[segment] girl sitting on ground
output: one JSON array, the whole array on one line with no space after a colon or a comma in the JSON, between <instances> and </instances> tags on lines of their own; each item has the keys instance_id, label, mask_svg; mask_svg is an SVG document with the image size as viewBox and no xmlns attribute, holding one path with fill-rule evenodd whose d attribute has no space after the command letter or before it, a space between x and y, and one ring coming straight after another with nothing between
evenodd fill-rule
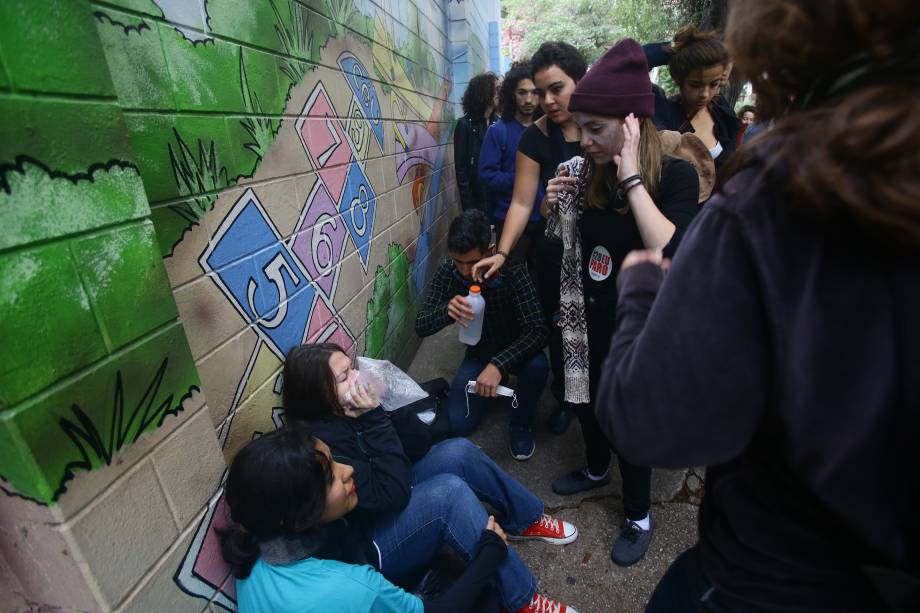
<instances>
[{"instance_id":1,"label":"girl sitting on ground","mask_svg":"<svg viewBox=\"0 0 920 613\"><path fill-rule=\"evenodd\" d=\"M233 523L219 534L224 558L231 566L237 590L239 612L332 611L347 613L497 611L497 595L489 586L497 567L506 556L505 535L491 516L480 533L465 573L438 598L425 602L393 585L368 564L374 560L373 548L350 533L343 517L359 504L351 467L335 462L326 444L315 438L307 427L293 425L253 440L237 454L230 467L225 496Z\"/></svg>"},{"instance_id":2,"label":"girl sitting on ground","mask_svg":"<svg viewBox=\"0 0 920 613\"><path fill-rule=\"evenodd\" d=\"M478 447L463 438L450 439L425 449L418 446L418 436L412 434L414 415L398 422L397 428L380 406L376 394L358 383L358 373L341 347L331 343L302 345L290 351L284 364L283 402L288 423L307 422L320 438L327 442L335 459L352 467L358 502L348 516L352 531L367 533L376 547L374 565L390 580L402 585L417 579L430 564L441 545L446 544L463 559L470 561L488 517L479 499L489 503L498 513L511 539L532 539L560 545L574 541L578 534L575 526L544 514L543 502L499 467ZM508 611L541 611L555 606L562 613L575 611L538 593L533 574L513 549L497 567L497 584L502 607ZM404 451L403 441L412 437L414 463Z\"/></svg>"}]
</instances>

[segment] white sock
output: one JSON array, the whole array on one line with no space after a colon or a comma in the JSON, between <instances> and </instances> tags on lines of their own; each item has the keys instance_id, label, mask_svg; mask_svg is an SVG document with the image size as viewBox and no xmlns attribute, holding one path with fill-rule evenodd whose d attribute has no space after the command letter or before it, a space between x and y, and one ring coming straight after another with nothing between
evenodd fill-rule
<instances>
[{"instance_id":1,"label":"white sock","mask_svg":"<svg viewBox=\"0 0 920 613\"><path fill-rule=\"evenodd\" d=\"M647 531L650 529L650 514L648 514L641 520L628 520L640 527L642 530Z\"/></svg>"},{"instance_id":2,"label":"white sock","mask_svg":"<svg viewBox=\"0 0 920 613\"><path fill-rule=\"evenodd\" d=\"M591 473L589 469L585 469L586 474L589 479L595 481L599 481L604 479L608 476L609 469L599 476L595 476Z\"/></svg>"}]
</instances>

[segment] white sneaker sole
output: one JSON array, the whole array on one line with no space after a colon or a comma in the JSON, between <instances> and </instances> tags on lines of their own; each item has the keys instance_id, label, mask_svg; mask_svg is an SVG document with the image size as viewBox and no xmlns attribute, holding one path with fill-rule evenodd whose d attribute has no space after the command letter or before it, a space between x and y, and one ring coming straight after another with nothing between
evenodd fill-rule
<instances>
[{"instance_id":1,"label":"white sneaker sole","mask_svg":"<svg viewBox=\"0 0 920 613\"><path fill-rule=\"evenodd\" d=\"M575 528L573 534L562 538L557 538L537 536L533 536L507 535L510 542L511 541L532 541L537 540L545 542L552 545L565 545L573 542L577 539L579 534L577 527L572 526Z\"/></svg>"},{"instance_id":2,"label":"white sneaker sole","mask_svg":"<svg viewBox=\"0 0 920 613\"><path fill-rule=\"evenodd\" d=\"M536 446L534 443L534 447L528 455L516 455L512 450L509 441L509 451L513 459L520 461L525 461L530 459L535 453Z\"/></svg>"}]
</instances>

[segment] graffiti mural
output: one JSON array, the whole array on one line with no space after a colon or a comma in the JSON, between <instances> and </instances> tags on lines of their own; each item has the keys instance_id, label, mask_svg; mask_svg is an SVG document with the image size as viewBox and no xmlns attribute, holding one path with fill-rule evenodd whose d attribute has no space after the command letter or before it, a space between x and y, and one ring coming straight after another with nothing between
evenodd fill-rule
<instances>
[{"instance_id":1,"label":"graffiti mural","mask_svg":"<svg viewBox=\"0 0 920 613\"><path fill-rule=\"evenodd\" d=\"M168 547L148 545L150 561L107 583L91 551L78 574L100 586L90 591L101 609L126 609L152 589L171 609L201 610L209 604L233 610L235 589L220 555L214 530L227 520L221 489L225 465L246 442L283 424L281 369L286 352L303 342L338 342L349 354L395 360L410 357L416 306L442 253L442 239L456 202L450 155L454 113L448 3L353 0L104 0L16 0L0 8L2 21L36 31L0 40L0 116L19 119L3 122L0 143L0 334L4 349L0 380L0 490L56 513L51 520L77 530L111 492L155 473L146 487L169 513L164 522L177 530ZM211 468L193 493L180 485L199 476L190 432L212 434ZM136 546L113 538L97 551ZM38 33L43 14L59 16Z\"/></svg>"},{"instance_id":2,"label":"graffiti mural","mask_svg":"<svg viewBox=\"0 0 920 613\"><path fill-rule=\"evenodd\" d=\"M379 46L329 40L322 53L322 64L335 64L342 70L334 75L307 73L300 83L292 84L276 134L244 188L220 191L203 211L198 225L182 238L170 258L195 258L207 281L183 308L192 312L214 302L217 296L231 306L244 334L228 344L221 334L203 350L205 368L204 389L233 387L237 392L220 410L219 438L228 458L254 436L278 427L284 421L280 403L282 361L288 350L304 342L336 341L350 353L395 359L411 334L417 297L430 274L429 237L446 208L439 170L446 161L451 118L444 116L450 85L446 78L429 100L419 93L399 56L379 51ZM182 591L232 609L236 595L228 569L219 555L214 530L228 520L219 489L201 522L173 579ZM284 164L297 179L283 191L270 178L282 173L274 164ZM374 18L374 31L386 45L396 45L379 15ZM248 348L249 361L241 364L237 344ZM208 336L208 323L197 334ZM357 301L359 308L342 308Z\"/></svg>"},{"instance_id":3,"label":"graffiti mural","mask_svg":"<svg viewBox=\"0 0 920 613\"><path fill-rule=\"evenodd\" d=\"M8 490L45 504L54 502L67 491L68 483L81 472L112 464L117 452L182 410L183 401L199 386L197 372L177 322L155 335L147 332L176 318L176 311L158 252L152 225L143 222L146 206L136 168L131 162L113 160L74 174L50 169L40 161L22 155L12 164L0 167L0 209L10 231L24 221L36 191L50 202L68 203L68 210L29 221L28 233L6 232L0 248L16 247L19 241L46 240L123 220L140 219L128 225L71 238L25 246L0 258L0 297L3 320L4 369L0 378L3 410L0 416L0 472ZM39 454L27 453L33 444L43 451ZM52 385L69 375L66 384Z\"/></svg>"}]
</instances>

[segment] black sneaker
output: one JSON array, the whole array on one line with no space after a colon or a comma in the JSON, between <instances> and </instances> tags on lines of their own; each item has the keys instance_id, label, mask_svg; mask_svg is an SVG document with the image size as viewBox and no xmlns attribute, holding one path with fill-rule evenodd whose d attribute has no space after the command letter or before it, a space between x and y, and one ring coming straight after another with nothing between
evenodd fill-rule
<instances>
[{"instance_id":1,"label":"black sneaker","mask_svg":"<svg viewBox=\"0 0 920 613\"><path fill-rule=\"evenodd\" d=\"M631 520L625 520L620 534L614 543L611 553L611 561L620 566L630 566L640 561L644 556L649 546L654 528L654 518L649 514L650 523L649 530L644 530Z\"/></svg>"},{"instance_id":2,"label":"black sneaker","mask_svg":"<svg viewBox=\"0 0 920 613\"><path fill-rule=\"evenodd\" d=\"M552 484L552 489L556 494L563 495L570 495L607 485L610 481L609 472L601 479L591 479L588 475L588 469L586 467L581 469L568 473L557 479Z\"/></svg>"},{"instance_id":3,"label":"black sneaker","mask_svg":"<svg viewBox=\"0 0 920 613\"><path fill-rule=\"evenodd\" d=\"M516 460L525 461L531 458L535 450L535 442L529 427L525 426L511 425L509 429L509 446L512 457Z\"/></svg>"},{"instance_id":4,"label":"black sneaker","mask_svg":"<svg viewBox=\"0 0 920 613\"><path fill-rule=\"evenodd\" d=\"M567 431L572 417L571 411L567 410L565 406L560 404L550 417L547 423L549 431L555 435L562 435Z\"/></svg>"}]
</instances>

